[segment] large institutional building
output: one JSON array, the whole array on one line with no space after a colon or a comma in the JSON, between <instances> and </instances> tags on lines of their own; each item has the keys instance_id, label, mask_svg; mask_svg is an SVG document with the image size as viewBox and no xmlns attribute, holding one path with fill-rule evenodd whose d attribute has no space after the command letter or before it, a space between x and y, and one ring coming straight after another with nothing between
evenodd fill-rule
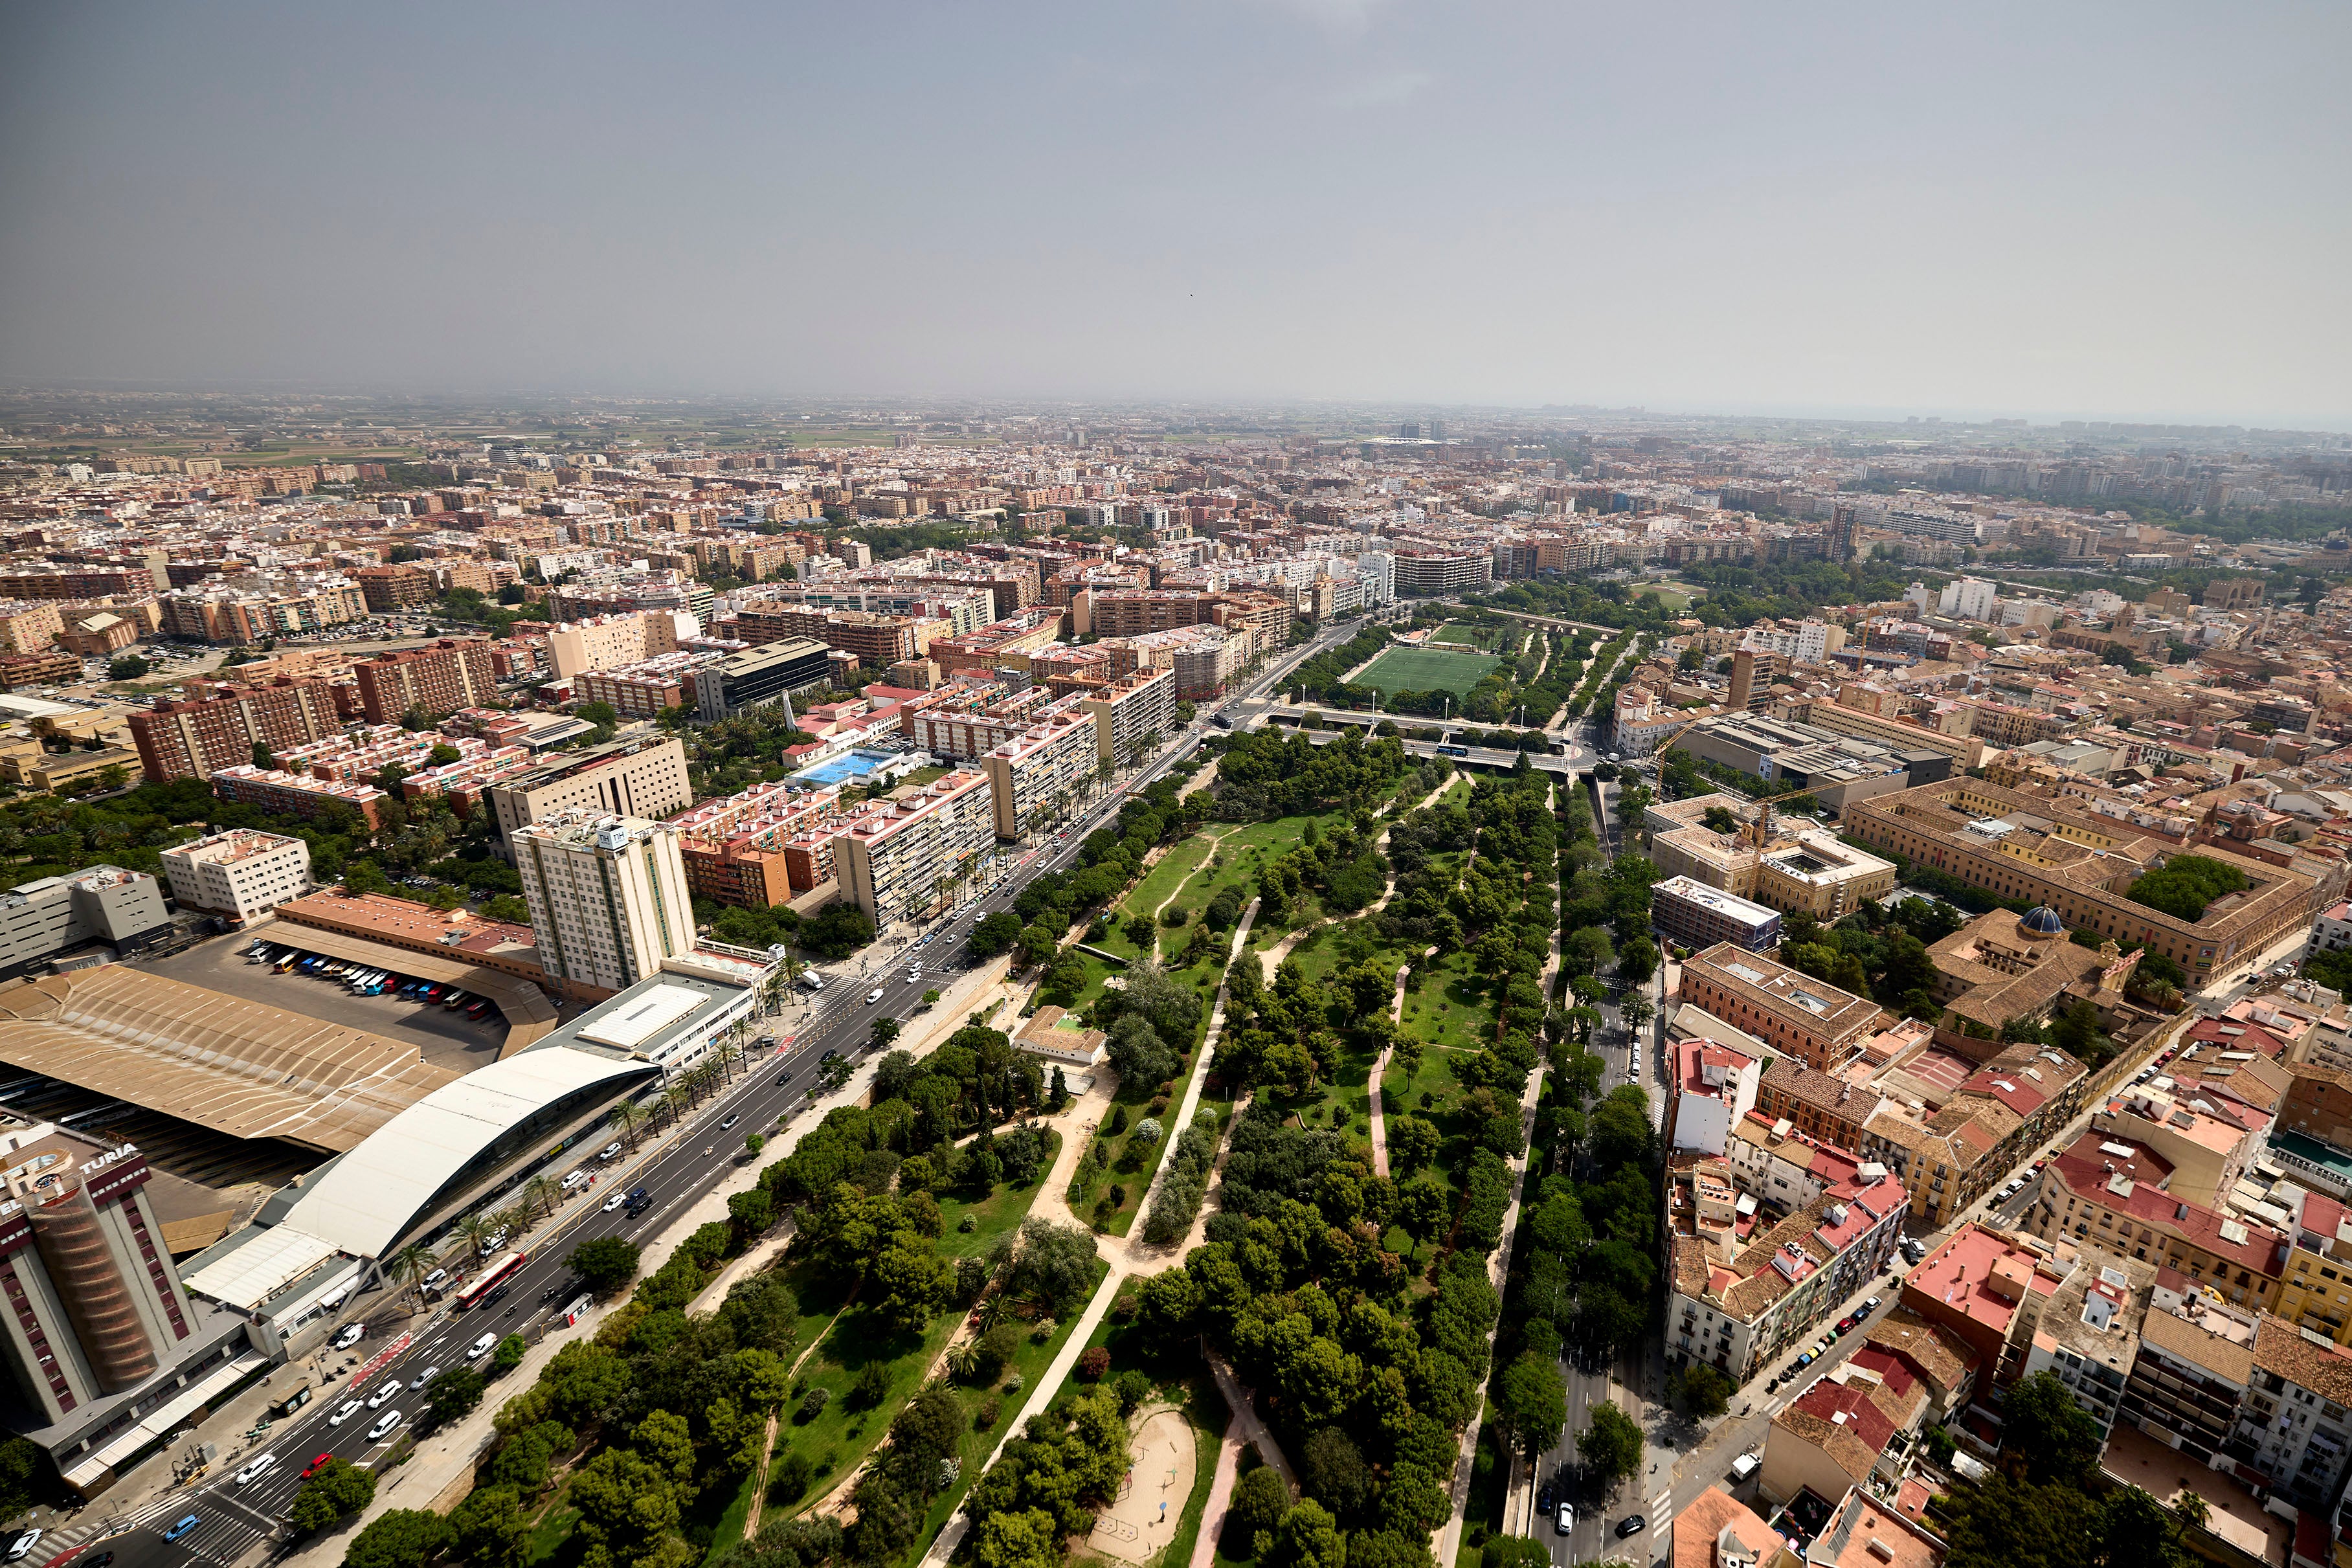
<instances>
[{"instance_id":1,"label":"large institutional building","mask_svg":"<svg viewBox=\"0 0 2352 1568\"><path fill-rule=\"evenodd\" d=\"M2280 865L2202 844L2187 852L2225 862L2246 874L2251 887L2211 902L2198 920L2187 921L2129 899L2133 882L2179 851L2171 843L2129 832L2116 820L2072 809L2068 803L1969 779L1952 779L1851 805L1845 817L1848 833L1863 842L1932 867L2000 897L2053 908L2069 929L2087 931L2171 958L2188 973L2191 990L2304 927L2340 894L2343 868Z\"/></svg>"}]
</instances>

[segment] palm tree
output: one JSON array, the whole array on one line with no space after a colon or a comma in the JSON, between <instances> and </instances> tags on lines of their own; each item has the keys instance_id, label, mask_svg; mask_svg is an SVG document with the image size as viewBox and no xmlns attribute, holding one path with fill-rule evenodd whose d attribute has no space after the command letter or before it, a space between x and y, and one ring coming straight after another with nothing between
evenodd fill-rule
<instances>
[{"instance_id":1,"label":"palm tree","mask_svg":"<svg viewBox=\"0 0 2352 1568\"><path fill-rule=\"evenodd\" d=\"M615 1104L611 1112L613 1122L621 1131L632 1152L636 1149L638 1131L646 1118L646 1111L634 1101L625 1099Z\"/></svg>"},{"instance_id":2,"label":"palm tree","mask_svg":"<svg viewBox=\"0 0 2352 1568\"><path fill-rule=\"evenodd\" d=\"M968 1339L956 1344L947 1352L946 1365L950 1374L960 1381L970 1382L979 1367L979 1353L976 1344Z\"/></svg>"},{"instance_id":3,"label":"palm tree","mask_svg":"<svg viewBox=\"0 0 2352 1568\"><path fill-rule=\"evenodd\" d=\"M454 1226L467 1245L477 1267L483 1259L485 1239L494 1232L494 1225L489 1217L479 1212L462 1216Z\"/></svg>"},{"instance_id":4,"label":"palm tree","mask_svg":"<svg viewBox=\"0 0 2352 1568\"><path fill-rule=\"evenodd\" d=\"M402 1248L388 1260L387 1271L405 1279L408 1289L417 1294L421 1305L422 1280L437 1267L436 1259L429 1248L420 1244L412 1244Z\"/></svg>"},{"instance_id":5,"label":"palm tree","mask_svg":"<svg viewBox=\"0 0 2352 1568\"><path fill-rule=\"evenodd\" d=\"M675 1124L693 1097L690 1088L682 1080L675 1079L663 1087L659 1097L661 1109L668 1124Z\"/></svg>"},{"instance_id":6,"label":"palm tree","mask_svg":"<svg viewBox=\"0 0 2352 1568\"><path fill-rule=\"evenodd\" d=\"M562 1189L559 1183L546 1173L531 1177L525 1189L527 1201L538 1204L545 1214L551 1214L561 1200Z\"/></svg>"}]
</instances>

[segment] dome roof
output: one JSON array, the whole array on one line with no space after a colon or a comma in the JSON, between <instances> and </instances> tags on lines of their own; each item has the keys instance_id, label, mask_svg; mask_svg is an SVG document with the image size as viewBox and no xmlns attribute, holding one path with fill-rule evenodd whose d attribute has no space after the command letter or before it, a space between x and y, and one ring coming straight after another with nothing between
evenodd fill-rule
<instances>
[{"instance_id":1,"label":"dome roof","mask_svg":"<svg viewBox=\"0 0 2352 1568\"><path fill-rule=\"evenodd\" d=\"M2064 935L2066 929L2062 918L2055 910L2046 905L2039 905L2019 918L2019 930L2025 934L2040 937L2056 937Z\"/></svg>"}]
</instances>

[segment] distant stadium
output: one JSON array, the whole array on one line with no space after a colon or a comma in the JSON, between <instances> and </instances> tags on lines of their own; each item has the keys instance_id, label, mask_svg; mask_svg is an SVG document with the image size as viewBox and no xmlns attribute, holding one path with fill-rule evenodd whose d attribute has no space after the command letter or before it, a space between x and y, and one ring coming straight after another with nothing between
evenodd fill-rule
<instances>
[{"instance_id":1,"label":"distant stadium","mask_svg":"<svg viewBox=\"0 0 2352 1568\"><path fill-rule=\"evenodd\" d=\"M1450 690L1458 696L1467 694L1487 672L1502 661L1496 657L1450 651L1391 647L1382 651L1352 683L1360 687L1377 689L1383 692Z\"/></svg>"}]
</instances>

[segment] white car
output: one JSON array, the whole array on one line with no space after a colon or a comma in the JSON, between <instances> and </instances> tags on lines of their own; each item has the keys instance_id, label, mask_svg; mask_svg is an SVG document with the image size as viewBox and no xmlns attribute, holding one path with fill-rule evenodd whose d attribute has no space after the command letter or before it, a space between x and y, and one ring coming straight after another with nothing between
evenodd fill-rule
<instances>
[{"instance_id":1,"label":"white car","mask_svg":"<svg viewBox=\"0 0 2352 1568\"><path fill-rule=\"evenodd\" d=\"M498 1337L495 1333L484 1332L468 1348L466 1353L467 1360L478 1359L491 1350L496 1343Z\"/></svg>"},{"instance_id":2,"label":"white car","mask_svg":"<svg viewBox=\"0 0 2352 1568\"><path fill-rule=\"evenodd\" d=\"M866 997L866 1003L870 1005L879 1002L885 994L883 988L877 987L869 992Z\"/></svg>"},{"instance_id":3,"label":"white car","mask_svg":"<svg viewBox=\"0 0 2352 1568\"><path fill-rule=\"evenodd\" d=\"M1556 1530L1559 1534L1564 1536L1571 1534L1574 1524L1574 1511L1571 1504L1564 1501L1559 1504L1556 1521Z\"/></svg>"},{"instance_id":4,"label":"white car","mask_svg":"<svg viewBox=\"0 0 2352 1568\"><path fill-rule=\"evenodd\" d=\"M277 1457L272 1454L262 1454L236 1473L235 1483L240 1487L247 1485L270 1472L278 1464Z\"/></svg>"},{"instance_id":5,"label":"white car","mask_svg":"<svg viewBox=\"0 0 2352 1568\"><path fill-rule=\"evenodd\" d=\"M352 1323L341 1330L331 1342L331 1348L337 1351L346 1350L358 1343L365 1335L365 1325L362 1323Z\"/></svg>"},{"instance_id":6,"label":"white car","mask_svg":"<svg viewBox=\"0 0 2352 1568\"><path fill-rule=\"evenodd\" d=\"M379 1409L399 1394L403 1385L396 1377L389 1380L366 1401L369 1409Z\"/></svg>"},{"instance_id":7,"label":"white car","mask_svg":"<svg viewBox=\"0 0 2352 1568\"><path fill-rule=\"evenodd\" d=\"M597 1158L600 1163L607 1163L620 1156L624 1150L624 1144L616 1140L600 1151Z\"/></svg>"},{"instance_id":8,"label":"white car","mask_svg":"<svg viewBox=\"0 0 2352 1568\"><path fill-rule=\"evenodd\" d=\"M448 1279L448 1274L446 1268L436 1268L426 1276L420 1283L422 1289L428 1291L436 1289Z\"/></svg>"},{"instance_id":9,"label":"white car","mask_svg":"<svg viewBox=\"0 0 2352 1568\"><path fill-rule=\"evenodd\" d=\"M626 1203L626 1194L615 1191L602 1206L602 1212L609 1214L622 1207Z\"/></svg>"},{"instance_id":10,"label":"white car","mask_svg":"<svg viewBox=\"0 0 2352 1568\"><path fill-rule=\"evenodd\" d=\"M364 1402L358 1399L352 1399L339 1406L330 1416L330 1426L338 1426L360 1413L364 1407Z\"/></svg>"},{"instance_id":11,"label":"white car","mask_svg":"<svg viewBox=\"0 0 2352 1568\"><path fill-rule=\"evenodd\" d=\"M919 967L908 971L906 978L908 984L919 984L922 977L922 972Z\"/></svg>"},{"instance_id":12,"label":"white car","mask_svg":"<svg viewBox=\"0 0 2352 1568\"><path fill-rule=\"evenodd\" d=\"M43 1538L45 1532L38 1529L29 1529L18 1535L8 1547L5 1553L5 1561L16 1562L26 1557Z\"/></svg>"},{"instance_id":13,"label":"white car","mask_svg":"<svg viewBox=\"0 0 2352 1568\"><path fill-rule=\"evenodd\" d=\"M438 1375L439 1370L438 1365L428 1364L422 1369L408 1385L411 1391L421 1391L435 1378Z\"/></svg>"},{"instance_id":14,"label":"white car","mask_svg":"<svg viewBox=\"0 0 2352 1568\"><path fill-rule=\"evenodd\" d=\"M370 1440L380 1440L399 1426L403 1418L402 1412L395 1408L387 1412L380 1417L368 1433Z\"/></svg>"}]
</instances>

